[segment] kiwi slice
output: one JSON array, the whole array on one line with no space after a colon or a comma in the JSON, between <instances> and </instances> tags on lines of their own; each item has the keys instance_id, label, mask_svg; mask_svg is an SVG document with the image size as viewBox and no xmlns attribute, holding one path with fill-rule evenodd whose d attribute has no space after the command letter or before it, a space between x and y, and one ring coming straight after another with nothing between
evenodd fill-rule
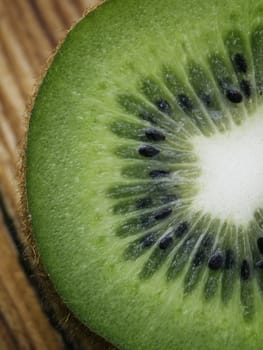
<instances>
[{"instance_id":1,"label":"kiwi slice","mask_svg":"<svg viewBox=\"0 0 263 350\"><path fill-rule=\"evenodd\" d=\"M74 27L59 50L40 87L30 118L25 162L28 206L37 248L47 273L59 294L70 309L83 323L121 349L139 350L196 349L261 349L263 341L263 123L263 6L261 1L158 0L110 0L95 10Z\"/></svg>"}]
</instances>

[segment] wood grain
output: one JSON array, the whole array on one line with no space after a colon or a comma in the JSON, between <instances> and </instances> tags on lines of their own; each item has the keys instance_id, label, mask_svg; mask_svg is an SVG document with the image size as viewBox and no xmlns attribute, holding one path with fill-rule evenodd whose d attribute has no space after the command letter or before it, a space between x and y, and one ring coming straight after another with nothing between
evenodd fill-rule
<instances>
[{"instance_id":1,"label":"wood grain","mask_svg":"<svg viewBox=\"0 0 263 350\"><path fill-rule=\"evenodd\" d=\"M35 284L30 267L24 259L25 249L21 242L23 238L19 216L19 185L17 175L17 170L21 155L20 147L25 133L25 113L36 83L46 62L61 39L65 36L66 32L85 12L98 4L100 0L0 0L0 168L0 323L0 350L47 349L51 350L70 349L114 349L83 326L76 332L76 336L67 334L67 329L62 326L63 322L58 323L52 312L52 308L46 308L43 293ZM70 316L64 320L65 324L70 322Z\"/></svg>"}]
</instances>

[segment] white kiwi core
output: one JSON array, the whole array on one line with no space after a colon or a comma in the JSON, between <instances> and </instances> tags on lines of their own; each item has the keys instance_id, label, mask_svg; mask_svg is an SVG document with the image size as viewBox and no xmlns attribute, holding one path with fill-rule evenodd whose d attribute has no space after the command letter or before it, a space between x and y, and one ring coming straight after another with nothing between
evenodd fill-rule
<instances>
[{"instance_id":1,"label":"white kiwi core","mask_svg":"<svg viewBox=\"0 0 263 350\"><path fill-rule=\"evenodd\" d=\"M199 166L201 171L200 176L197 180L199 190L194 200L193 204L195 209L200 210L222 220L227 220L238 225L245 225L252 219L254 213L257 208L263 207L263 111L252 116L239 126L235 126L224 134L218 134L209 138L202 136L196 137L193 142L199 161Z\"/></svg>"}]
</instances>

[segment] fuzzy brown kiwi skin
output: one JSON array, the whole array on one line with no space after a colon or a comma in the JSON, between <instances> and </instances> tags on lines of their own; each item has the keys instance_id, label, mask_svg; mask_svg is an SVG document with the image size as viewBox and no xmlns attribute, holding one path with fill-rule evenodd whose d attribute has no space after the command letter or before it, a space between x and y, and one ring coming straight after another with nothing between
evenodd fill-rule
<instances>
[{"instance_id":1,"label":"fuzzy brown kiwi skin","mask_svg":"<svg viewBox=\"0 0 263 350\"><path fill-rule=\"evenodd\" d=\"M25 132L19 147L20 153L17 178L18 176L19 196L20 200L19 207L19 218L21 225L21 242L23 249L23 258L26 264L30 280L40 297L40 301L44 310L51 321L62 335L66 343L70 344L70 348L81 350L112 350L117 349L91 331L79 320L74 315L67 307L56 291L44 267L37 247L32 228L28 206L26 184L26 153L29 123L31 112L41 83L44 78L53 59L60 48L64 40L62 40L48 59L40 74L40 77L36 83L34 88L34 92L31 97L26 109L25 118ZM91 12L103 4L107 0L100 0L97 5L85 11L84 15L72 25L68 32L74 27L76 23L86 16Z\"/></svg>"}]
</instances>

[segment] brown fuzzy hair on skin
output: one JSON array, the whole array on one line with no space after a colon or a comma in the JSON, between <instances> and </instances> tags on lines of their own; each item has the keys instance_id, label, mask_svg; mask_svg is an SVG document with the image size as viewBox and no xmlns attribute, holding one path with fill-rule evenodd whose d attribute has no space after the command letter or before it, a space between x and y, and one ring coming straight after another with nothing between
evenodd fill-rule
<instances>
[{"instance_id":1,"label":"brown fuzzy hair on skin","mask_svg":"<svg viewBox=\"0 0 263 350\"><path fill-rule=\"evenodd\" d=\"M29 126L31 112L40 86L53 59L60 48L64 40L62 40L54 51L50 56L47 61L34 88L34 91L28 104L25 115L25 134L19 145L20 155L20 161L18 165L18 181L20 202L19 205L19 219L21 227L21 231L20 238L23 249L23 255L27 268L27 273L30 280L40 298L40 302L44 310L52 323L65 340L65 348L92 350L114 350L115 348L100 337L91 331L74 316L64 303L56 291L42 263L34 237L30 217L27 200L26 179L26 160L27 134ZM97 5L87 10L84 14L68 31L69 32L79 21L106 1L101 0Z\"/></svg>"}]
</instances>

